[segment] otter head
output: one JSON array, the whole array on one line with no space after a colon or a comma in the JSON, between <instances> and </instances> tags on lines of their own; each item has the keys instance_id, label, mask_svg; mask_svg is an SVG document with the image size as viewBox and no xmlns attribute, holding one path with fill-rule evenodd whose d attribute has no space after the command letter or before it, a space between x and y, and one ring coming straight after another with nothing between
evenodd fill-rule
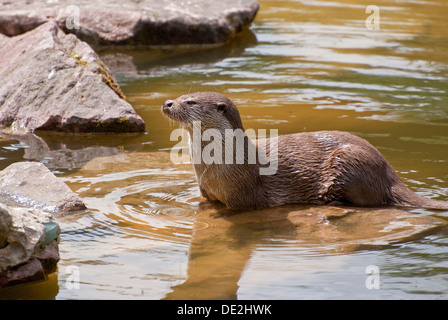
<instances>
[{"instance_id":1,"label":"otter head","mask_svg":"<svg viewBox=\"0 0 448 320\"><path fill-rule=\"evenodd\" d=\"M174 100L168 100L163 104L162 109L163 113L170 118L178 122L187 129L191 130L195 121L200 121L202 129L216 128L221 130L230 129L243 129L239 113L236 107L230 99L218 93L212 92L198 92L196 93L184 95Z\"/></svg>"}]
</instances>

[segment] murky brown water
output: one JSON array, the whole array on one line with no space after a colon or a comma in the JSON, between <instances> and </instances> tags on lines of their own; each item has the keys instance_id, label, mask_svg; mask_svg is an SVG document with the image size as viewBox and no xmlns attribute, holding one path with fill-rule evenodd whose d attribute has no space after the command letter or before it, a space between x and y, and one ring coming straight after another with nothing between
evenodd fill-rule
<instances>
[{"instance_id":1,"label":"murky brown water","mask_svg":"<svg viewBox=\"0 0 448 320\"><path fill-rule=\"evenodd\" d=\"M226 46L218 48L178 50L158 49L136 52L105 52L101 55L114 71L128 99L146 122L148 131L146 135L76 136L48 134L18 139L0 139L0 168L24 159L44 162L82 198L91 212L58 218L62 229L59 270L45 282L0 291L0 298L93 299L166 299L208 298L269 299L371 299L448 299L448 213L422 210L369 209L293 206L230 215L222 208L214 208L202 202L191 166L171 164L168 150L178 142L170 140L170 134L175 127L159 112L162 102L193 91L218 91L232 98L239 106L245 128L279 130L279 134L329 129L349 131L367 139L382 152L409 186L422 195L448 201L448 4L443 0L405 2L401 1L376 1L380 14L380 30L368 30L365 24L367 7L372 1L260 1L260 11L251 29ZM380 289L368 289L366 267L376 265L380 273Z\"/></svg>"}]
</instances>

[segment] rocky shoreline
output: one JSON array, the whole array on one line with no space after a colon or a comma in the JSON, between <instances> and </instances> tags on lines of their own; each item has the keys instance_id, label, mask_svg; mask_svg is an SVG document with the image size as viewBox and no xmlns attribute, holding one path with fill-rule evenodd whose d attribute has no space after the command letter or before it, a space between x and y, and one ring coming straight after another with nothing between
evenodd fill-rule
<instances>
[{"instance_id":1,"label":"rocky shoreline","mask_svg":"<svg viewBox=\"0 0 448 320\"><path fill-rule=\"evenodd\" d=\"M127 0L123 1L105 0L89 1L85 0L65 1L25 0L13 1L1 0L0 5L0 32L11 37L31 30L51 20L56 22L65 33L74 33L80 39L94 46L117 45L139 46L156 45L205 44L220 44L230 40L238 33L251 24L255 17L259 8L257 0L234 0L226 1L192 0L187 1L175 0Z\"/></svg>"},{"instance_id":2,"label":"rocky shoreline","mask_svg":"<svg viewBox=\"0 0 448 320\"><path fill-rule=\"evenodd\" d=\"M7 206L0 203L0 288L3 288L25 283L45 280L48 275L56 270L59 259L59 254L58 247L60 230L58 224L54 222L50 214L38 209L33 209Z\"/></svg>"},{"instance_id":3,"label":"rocky shoreline","mask_svg":"<svg viewBox=\"0 0 448 320\"><path fill-rule=\"evenodd\" d=\"M170 0L122 1L106 0L88 1L0 0L0 134L28 139L37 131L72 133L144 133L147 125L128 102L108 67L94 51L100 48L122 46L137 48L158 45L220 45L229 41L251 24L259 8L257 0L208 1L204 0L176 1ZM58 248L60 229L53 215L87 210L81 199L74 193L42 163L25 161L12 164L0 172L0 288L46 279L48 274L55 271L59 260ZM97 151L108 154L117 152L113 148ZM38 161L39 155L24 155L33 159ZM80 154L84 162L93 158Z\"/></svg>"},{"instance_id":4,"label":"rocky shoreline","mask_svg":"<svg viewBox=\"0 0 448 320\"><path fill-rule=\"evenodd\" d=\"M85 205L74 192L41 163L37 162L19 162L11 165L0 172L0 288L46 279L47 275L55 271L59 257L58 247L60 231L58 224L54 218L55 214L78 212L86 209Z\"/></svg>"},{"instance_id":5,"label":"rocky shoreline","mask_svg":"<svg viewBox=\"0 0 448 320\"><path fill-rule=\"evenodd\" d=\"M91 132L144 132L145 123L126 100L123 93L107 67L87 43L78 40L74 35L65 35L55 22L50 21L25 34L10 38L5 37L0 38L0 56L6 57L0 61L0 78L2 82L0 89L0 127L14 131L32 132L36 130L57 131L74 133Z\"/></svg>"},{"instance_id":6,"label":"rocky shoreline","mask_svg":"<svg viewBox=\"0 0 448 320\"><path fill-rule=\"evenodd\" d=\"M145 132L145 123L127 101L111 72L92 47L117 46L178 45L191 44L222 44L234 38L236 34L248 27L255 17L259 7L257 1L234 0L226 2L198 0L190 1L104 1L53 1L49 3L41 0L12 2L2 0L0 4L0 54L3 58L0 62L0 129L16 132L31 132L38 130L78 133L93 132Z\"/></svg>"}]
</instances>

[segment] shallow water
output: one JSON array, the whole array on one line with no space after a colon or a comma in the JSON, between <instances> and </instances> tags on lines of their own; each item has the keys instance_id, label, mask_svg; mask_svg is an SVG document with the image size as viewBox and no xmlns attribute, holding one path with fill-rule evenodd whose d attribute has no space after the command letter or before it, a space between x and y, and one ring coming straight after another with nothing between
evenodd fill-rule
<instances>
[{"instance_id":1,"label":"shallow water","mask_svg":"<svg viewBox=\"0 0 448 320\"><path fill-rule=\"evenodd\" d=\"M348 131L367 139L383 153L406 183L419 194L441 200L448 200L448 36L447 5L444 0L422 1L376 1L380 11L380 30L367 30L365 9L372 1L260 1L261 7L253 26L231 43L219 48L159 49L140 51L103 52L102 57L114 72L128 100L147 123L147 133L143 135L66 135L46 133L22 138L5 137L0 140L0 169L16 161L30 160L43 162L80 195L89 209L88 213L57 217L62 229L59 270L44 282L0 291L0 298L83 299L174 299L197 298L268 299L448 299L448 245L447 212L389 209L366 210L347 208L292 206L230 215L224 209L202 202L191 165L174 165L169 158L169 151L178 141L170 141L170 133L178 127L162 116L159 108L164 101L194 91L218 91L232 98L239 107L246 129L278 129L279 134L334 129ZM372 279L366 269L371 265L377 266L379 273L379 289L369 289Z\"/></svg>"}]
</instances>

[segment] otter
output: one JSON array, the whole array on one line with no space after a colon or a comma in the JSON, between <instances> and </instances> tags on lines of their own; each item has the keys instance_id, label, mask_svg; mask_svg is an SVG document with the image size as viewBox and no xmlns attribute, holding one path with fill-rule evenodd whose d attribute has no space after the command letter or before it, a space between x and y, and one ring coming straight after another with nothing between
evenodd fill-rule
<instances>
[{"instance_id":1,"label":"otter","mask_svg":"<svg viewBox=\"0 0 448 320\"><path fill-rule=\"evenodd\" d=\"M208 200L221 202L231 209L258 209L289 204L305 204L324 205L328 204L360 206L366 207L397 206L443 210L448 208L448 202L438 201L425 198L411 191L400 179L393 168L380 152L366 140L347 132L331 131L304 132L253 141L243 132L243 161L239 163L226 161L207 163L198 158L210 142L206 141L197 141L201 136L194 137L195 122L202 134L208 129L215 129L222 133L244 131L243 126L238 109L230 99L218 93L212 92L198 92L167 101L162 105L162 112L171 119L177 121L189 132L191 156L201 194ZM273 154L272 145L276 147L276 171L272 174L260 174L260 169L266 164L258 159L249 162L249 150L255 149L269 157ZM222 150L229 150L228 139L222 139ZM237 151L233 145L233 152Z\"/></svg>"}]
</instances>

